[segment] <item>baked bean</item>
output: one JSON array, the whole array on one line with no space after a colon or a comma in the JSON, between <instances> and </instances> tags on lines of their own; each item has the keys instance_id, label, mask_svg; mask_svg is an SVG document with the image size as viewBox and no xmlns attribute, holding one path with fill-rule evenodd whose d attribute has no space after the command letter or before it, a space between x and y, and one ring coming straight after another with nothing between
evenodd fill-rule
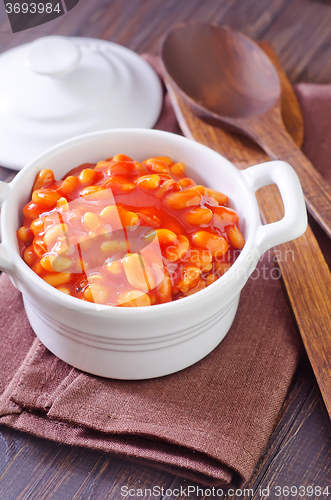
<instances>
[{"instance_id":1,"label":"baked bean","mask_svg":"<svg viewBox=\"0 0 331 500\"><path fill-rule=\"evenodd\" d=\"M107 169L107 177L111 178L112 177L118 175L126 176L139 175L143 175L147 173L147 169L142 166L139 162L133 162L132 160L128 161L116 161L112 160Z\"/></svg>"},{"instance_id":2,"label":"baked bean","mask_svg":"<svg viewBox=\"0 0 331 500\"><path fill-rule=\"evenodd\" d=\"M30 266L32 266L36 258L36 255L33 248L33 245L30 245L24 250L23 257L26 263Z\"/></svg>"},{"instance_id":3,"label":"baked bean","mask_svg":"<svg viewBox=\"0 0 331 500\"><path fill-rule=\"evenodd\" d=\"M173 209L178 210L188 207L193 206L198 206L201 201L201 194L193 189L187 189L177 192L171 193L165 198L165 202L167 206Z\"/></svg>"},{"instance_id":4,"label":"baked bean","mask_svg":"<svg viewBox=\"0 0 331 500\"><path fill-rule=\"evenodd\" d=\"M122 307L143 307L151 305L151 300L148 294L143 292L140 290L132 290L121 293L118 298L118 305Z\"/></svg>"},{"instance_id":5,"label":"baked bean","mask_svg":"<svg viewBox=\"0 0 331 500\"><path fill-rule=\"evenodd\" d=\"M89 284L96 283L104 283L104 280L101 274L89 274L88 276L88 280Z\"/></svg>"},{"instance_id":6,"label":"baked bean","mask_svg":"<svg viewBox=\"0 0 331 500\"><path fill-rule=\"evenodd\" d=\"M126 277L130 285L135 288L146 291L153 289L155 285L155 281L154 276L152 271L145 263L141 256L136 253L131 254L123 258L122 262Z\"/></svg>"},{"instance_id":7,"label":"baked bean","mask_svg":"<svg viewBox=\"0 0 331 500\"><path fill-rule=\"evenodd\" d=\"M57 202L56 206L60 209L61 213L66 212L68 212L69 208L69 204L66 198L65 197L61 197Z\"/></svg>"},{"instance_id":8,"label":"baked bean","mask_svg":"<svg viewBox=\"0 0 331 500\"><path fill-rule=\"evenodd\" d=\"M105 189L103 186L95 185L90 185L92 186L87 186L83 188L80 192L80 196L84 197L87 196L89 201L94 201L105 200L109 199L111 195L110 196L109 190Z\"/></svg>"},{"instance_id":9,"label":"baked bean","mask_svg":"<svg viewBox=\"0 0 331 500\"><path fill-rule=\"evenodd\" d=\"M47 251L47 247L43 239L34 239L33 244L33 248L35 252L36 255L40 258L44 257L43 256Z\"/></svg>"},{"instance_id":10,"label":"baked bean","mask_svg":"<svg viewBox=\"0 0 331 500\"><path fill-rule=\"evenodd\" d=\"M178 181L181 187L185 188L187 187L196 185L196 184L192 179L188 178L183 178Z\"/></svg>"},{"instance_id":11,"label":"baked bean","mask_svg":"<svg viewBox=\"0 0 331 500\"><path fill-rule=\"evenodd\" d=\"M112 159L109 159L105 161L101 161L96 164L95 169L97 171L104 171L108 170L108 169L112 164Z\"/></svg>"},{"instance_id":12,"label":"baked bean","mask_svg":"<svg viewBox=\"0 0 331 500\"><path fill-rule=\"evenodd\" d=\"M211 253L209 250L196 247L192 247L190 251L190 254L186 260L190 263L201 268L202 271L205 272L210 271L212 268L212 260L213 258Z\"/></svg>"},{"instance_id":13,"label":"baked bean","mask_svg":"<svg viewBox=\"0 0 331 500\"><path fill-rule=\"evenodd\" d=\"M158 298L160 303L166 303L171 301L172 299L172 286L170 277L167 271L165 270L164 272L164 276L161 283L159 284L157 288L157 292ZM157 300L155 296L154 295L155 300Z\"/></svg>"},{"instance_id":14,"label":"baked bean","mask_svg":"<svg viewBox=\"0 0 331 500\"><path fill-rule=\"evenodd\" d=\"M62 286L58 287L57 286L57 290L62 291L60 292L64 293L68 295L71 295L71 290L70 292L69 288Z\"/></svg>"},{"instance_id":15,"label":"baked bean","mask_svg":"<svg viewBox=\"0 0 331 500\"><path fill-rule=\"evenodd\" d=\"M129 192L134 190L136 188L136 184L134 182L130 181L129 181L127 177L123 175L114 175L108 179L104 184L105 188L110 188L114 194L125 194Z\"/></svg>"},{"instance_id":16,"label":"baked bean","mask_svg":"<svg viewBox=\"0 0 331 500\"><path fill-rule=\"evenodd\" d=\"M64 180L59 188L59 191L66 197L71 195L76 189L78 185L79 181L77 177L73 176L69 176L64 179Z\"/></svg>"},{"instance_id":17,"label":"baked bean","mask_svg":"<svg viewBox=\"0 0 331 500\"><path fill-rule=\"evenodd\" d=\"M174 163L170 168L170 172L177 177L181 177L184 176L185 172L185 164L181 162L176 162L178 163Z\"/></svg>"},{"instance_id":18,"label":"baked bean","mask_svg":"<svg viewBox=\"0 0 331 500\"><path fill-rule=\"evenodd\" d=\"M205 249L209 250L214 257L221 257L227 252L228 248L228 244L226 239L222 236L210 233L206 231L198 231L192 235L192 239L195 245Z\"/></svg>"},{"instance_id":19,"label":"baked bean","mask_svg":"<svg viewBox=\"0 0 331 500\"><path fill-rule=\"evenodd\" d=\"M92 290L91 292L90 286L87 286L84 291L84 299L88 301L89 302L94 302L93 297Z\"/></svg>"},{"instance_id":20,"label":"baked bean","mask_svg":"<svg viewBox=\"0 0 331 500\"><path fill-rule=\"evenodd\" d=\"M166 156L159 156L151 159L149 160L158 160L164 163L169 167L169 166L173 165L174 162L173 161L170 157Z\"/></svg>"},{"instance_id":21,"label":"baked bean","mask_svg":"<svg viewBox=\"0 0 331 500\"><path fill-rule=\"evenodd\" d=\"M195 287L191 288L187 291L182 294L184 295L182 296L187 297L196 293L199 291L203 290L207 286L204 280L200 279Z\"/></svg>"},{"instance_id":22,"label":"baked bean","mask_svg":"<svg viewBox=\"0 0 331 500\"><path fill-rule=\"evenodd\" d=\"M71 259L67 257L59 256L57 256L52 262L52 267L56 273L57 272L62 273L67 271L71 268L73 263Z\"/></svg>"},{"instance_id":23,"label":"baked bean","mask_svg":"<svg viewBox=\"0 0 331 500\"><path fill-rule=\"evenodd\" d=\"M44 189L39 189L35 190L32 194L32 201L40 207L44 209L46 208L49 209L54 208L59 198L61 198L61 195L55 191L48 188L42 188Z\"/></svg>"},{"instance_id":24,"label":"baked bean","mask_svg":"<svg viewBox=\"0 0 331 500\"><path fill-rule=\"evenodd\" d=\"M100 245L100 249L102 253L110 255L113 255L118 252L127 250L127 246L126 241L107 240Z\"/></svg>"},{"instance_id":25,"label":"baked bean","mask_svg":"<svg viewBox=\"0 0 331 500\"><path fill-rule=\"evenodd\" d=\"M211 273L204 277L207 286L208 286L216 281L218 278L215 274Z\"/></svg>"},{"instance_id":26,"label":"baked bean","mask_svg":"<svg viewBox=\"0 0 331 500\"><path fill-rule=\"evenodd\" d=\"M151 158L142 163L146 166L147 170L153 173L169 173L169 171L168 167L166 163L160 160L153 158Z\"/></svg>"},{"instance_id":27,"label":"baked bean","mask_svg":"<svg viewBox=\"0 0 331 500\"><path fill-rule=\"evenodd\" d=\"M133 175L139 174L140 175L145 175L147 172L147 170L140 162L134 161L134 165L135 169L132 172Z\"/></svg>"},{"instance_id":28,"label":"baked bean","mask_svg":"<svg viewBox=\"0 0 331 500\"><path fill-rule=\"evenodd\" d=\"M114 275L118 275L122 274L123 270L122 264L121 261L115 261L107 263L106 267L107 271Z\"/></svg>"},{"instance_id":29,"label":"baked bean","mask_svg":"<svg viewBox=\"0 0 331 500\"><path fill-rule=\"evenodd\" d=\"M40 276L43 274L44 270L40 263L41 262L39 262L35 263L32 267L32 270L37 274Z\"/></svg>"},{"instance_id":30,"label":"baked bean","mask_svg":"<svg viewBox=\"0 0 331 500\"><path fill-rule=\"evenodd\" d=\"M110 160L118 162L122 161L129 162L133 162L133 159L130 157L126 155L122 154L118 154L111 158L113 159Z\"/></svg>"},{"instance_id":31,"label":"baked bean","mask_svg":"<svg viewBox=\"0 0 331 500\"><path fill-rule=\"evenodd\" d=\"M104 208L100 213L100 215L103 220L111 225L113 230L116 229L120 229L121 227L121 221L120 219L118 207L115 205L109 205Z\"/></svg>"},{"instance_id":32,"label":"baked bean","mask_svg":"<svg viewBox=\"0 0 331 500\"><path fill-rule=\"evenodd\" d=\"M56 224L47 229L47 230L44 236L44 241L47 246L48 249L51 249L55 243L58 239L59 238L63 236L66 237L66 236L68 232L68 225L66 224Z\"/></svg>"},{"instance_id":33,"label":"baked bean","mask_svg":"<svg viewBox=\"0 0 331 500\"><path fill-rule=\"evenodd\" d=\"M134 226L139 222L139 216L135 213L120 207L119 208L119 216L123 227Z\"/></svg>"},{"instance_id":34,"label":"baked bean","mask_svg":"<svg viewBox=\"0 0 331 500\"><path fill-rule=\"evenodd\" d=\"M103 224L102 220L99 216L92 212L86 212L83 217L83 222L86 228L91 231L95 231L100 228Z\"/></svg>"},{"instance_id":35,"label":"baked bean","mask_svg":"<svg viewBox=\"0 0 331 500\"><path fill-rule=\"evenodd\" d=\"M182 292L186 292L191 288L195 287L197 284L200 277L201 271L202 270L198 267L189 266L187 267L182 268L182 276L177 285L178 289Z\"/></svg>"},{"instance_id":36,"label":"baked bean","mask_svg":"<svg viewBox=\"0 0 331 500\"><path fill-rule=\"evenodd\" d=\"M78 178L80 183L84 185L93 184L93 183L96 179L97 175L97 171L96 173L95 169L87 168L89 169L83 169L80 173Z\"/></svg>"},{"instance_id":37,"label":"baked bean","mask_svg":"<svg viewBox=\"0 0 331 500\"><path fill-rule=\"evenodd\" d=\"M242 234L237 226L230 226L227 230L227 235L228 233L229 240L233 247L237 249L242 249L245 243L245 241L242 235Z\"/></svg>"},{"instance_id":38,"label":"baked bean","mask_svg":"<svg viewBox=\"0 0 331 500\"><path fill-rule=\"evenodd\" d=\"M30 228L30 229L34 235L34 236L39 235L44 231L45 221L45 219L43 218L37 218L31 223Z\"/></svg>"},{"instance_id":39,"label":"baked bean","mask_svg":"<svg viewBox=\"0 0 331 500\"><path fill-rule=\"evenodd\" d=\"M215 262L214 265L215 270L215 274L219 277L223 275L230 269L231 265L230 263L220 261L222 262Z\"/></svg>"},{"instance_id":40,"label":"baked bean","mask_svg":"<svg viewBox=\"0 0 331 500\"><path fill-rule=\"evenodd\" d=\"M211 188L206 188L206 194L211 197L215 199L220 205L224 205L228 201L228 197L222 193L219 192Z\"/></svg>"},{"instance_id":41,"label":"baked bean","mask_svg":"<svg viewBox=\"0 0 331 500\"><path fill-rule=\"evenodd\" d=\"M160 179L159 175L155 174L151 174L149 175L145 175L140 177L137 181L138 186L141 188L148 191L156 189L159 185L160 183Z\"/></svg>"},{"instance_id":42,"label":"baked bean","mask_svg":"<svg viewBox=\"0 0 331 500\"><path fill-rule=\"evenodd\" d=\"M67 283L70 282L71 278L71 274L69 273L54 273L50 274L46 274L42 276L45 281L49 284L54 287L58 287Z\"/></svg>"},{"instance_id":43,"label":"baked bean","mask_svg":"<svg viewBox=\"0 0 331 500\"><path fill-rule=\"evenodd\" d=\"M146 226L144 225L151 227L159 227L161 226L161 222L159 218L154 215L151 216L151 217L145 214L138 212L137 214L140 220L140 224Z\"/></svg>"},{"instance_id":44,"label":"baked bean","mask_svg":"<svg viewBox=\"0 0 331 500\"><path fill-rule=\"evenodd\" d=\"M186 216L186 220L191 224L193 225L197 225L208 224L211 220L213 216L213 212L210 209L201 207L197 207L192 209L188 212Z\"/></svg>"},{"instance_id":45,"label":"baked bean","mask_svg":"<svg viewBox=\"0 0 331 500\"><path fill-rule=\"evenodd\" d=\"M178 182L173 180L174 179L169 179L162 183L162 184L158 189L154 195L156 199L161 199L166 194L170 191L172 190L175 192L177 192L181 190L181 188Z\"/></svg>"},{"instance_id":46,"label":"baked bean","mask_svg":"<svg viewBox=\"0 0 331 500\"><path fill-rule=\"evenodd\" d=\"M23 209L23 213L26 219L30 220L35 219L36 219L46 210L38 204L33 202L29 202L31 203L26 204L24 208Z\"/></svg>"},{"instance_id":47,"label":"baked bean","mask_svg":"<svg viewBox=\"0 0 331 500\"><path fill-rule=\"evenodd\" d=\"M176 243L165 248L164 251L165 258L170 262L177 262L183 259L189 248L189 242L186 236L182 235L177 236L177 241Z\"/></svg>"},{"instance_id":48,"label":"baked bean","mask_svg":"<svg viewBox=\"0 0 331 500\"><path fill-rule=\"evenodd\" d=\"M206 188L204 186L200 185L196 185L192 186L192 189L198 192L202 195L205 195L206 193Z\"/></svg>"},{"instance_id":49,"label":"baked bean","mask_svg":"<svg viewBox=\"0 0 331 500\"><path fill-rule=\"evenodd\" d=\"M161 246L166 246L177 242L177 236L174 232L167 229L160 228L162 229L157 229L151 233L150 234L152 235L151 242L154 238L154 234L156 233L159 242Z\"/></svg>"},{"instance_id":50,"label":"baked bean","mask_svg":"<svg viewBox=\"0 0 331 500\"><path fill-rule=\"evenodd\" d=\"M220 206L212 208L215 215L214 217L215 223L221 221L224 223L229 224L238 224L239 218L238 214L232 209L228 207ZM224 228L224 224L220 226Z\"/></svg>"},{"instance_id":51,"label":"baked bean","mask_svg":"<svg viewBox=\"0 0 331 500\"><path fill-rule=\"evenodd\" d=\"M45 255L41 258L40 263L41 265L46 271L51 272L55 272L57 271L53 268L52 263L55 257L54 255Z\"/></svg>"},{"instance_id":52,"label":"baked bean","mask_svg":"<svg viewBox=\"0 0 331 500\"><path fill-rule=\"evenodd\" d=\"M33 241L34 236L30 228L28 228L24 226L20 227L17 233L19 240L28 245Z\"/></svg>"},{"instance_id":53,"label":"baked bean","mask_svg":"<svg viewBox=\"0 0 331 500\"><path fill-rule=\"evenodd\" d=\"M101 304L106 304L109 293L105 285L101 283L92 283L85 289L84 294L84 298L90 302L93 302Z\"/></svg>"},{"instance_id":54,"label":"baked bean","mask_svg":"<svg viewBox=\"0 0 331 500\"><path fill-rule=\"evenodd\" d=\"M32 190L33 191L46 187L50 185L55 182L53 171L49 169L42 169L38 174L34 183Z\"/></svg>"}]
</instances>

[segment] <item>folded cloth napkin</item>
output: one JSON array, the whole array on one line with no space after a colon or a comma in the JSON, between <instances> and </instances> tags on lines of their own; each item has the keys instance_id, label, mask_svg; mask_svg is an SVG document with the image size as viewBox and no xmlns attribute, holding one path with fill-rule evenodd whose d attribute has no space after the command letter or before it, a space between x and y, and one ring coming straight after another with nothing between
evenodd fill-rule
<instances>
[{"instance_id":1,"label":"folded cloth napkin","mask_svg":"<svg viewBox=\"0 0 331 500\"><path fill-rule=\"evenodd\" d=\"M69 366L50 353L36 338L26 318L20 293L14 288L5 274L0 277L0 327L2 348L0 352L0 423L55 441L109 452L157 467L210 486L222 484L240 486L250 478L256 463L271 433L300 357L300 344L272 262L272 254L266 253L242 292L238 312L230 332L214 351L195 365L175 374L157 379L142 381L117 381L89 375ZM176 131L177 124L167 97L158 127Z\"/></svg>"},{"instance_id":2,"label":"folded cloth napkin","mask_svg":"<svg viewBox=\"0 0 331 500\"><path fill-rule=\"evenodd\" d=\"M232 328L221 344L208 356L193 366L170 376L144 381L117 381L89 375L71 367L54 356L36 339L28 323L19 292L13 287L5 274L0 277L0 296L2 349L0 356L1 376L0 422L26 432L57 441L115 453L143 460L172 472L208 485L227 484L240 485L249 478L272 430L299 358L298 339L269 253L263 260L242 293L239 310Z\"/></svg>"}]
</instances>

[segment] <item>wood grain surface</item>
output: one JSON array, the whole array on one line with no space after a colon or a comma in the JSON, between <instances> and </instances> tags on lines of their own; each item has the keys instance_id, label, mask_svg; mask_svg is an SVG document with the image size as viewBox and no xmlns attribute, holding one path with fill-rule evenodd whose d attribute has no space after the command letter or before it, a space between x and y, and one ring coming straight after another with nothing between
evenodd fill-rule
<instances>
[{"instance_id":1,"label":"wood grain surface","mask_svg":"<svg viewBox=\"0 0 331 500\"><path fill-rule=\"evenodd\" d=\"M254 140L267 154L272 159L284 160L291 164L300 179L308 210L331 239L331 187L297 146L284 126L281 110L281 88L277 74L270 60L254 41L237 30L232 30L228 27L202 23L182 23L169 32L162 45L161 53L163 74L169 84L180 98L180 106L185 105L192 115L216 127L238 132ZM199 128L201 121L194 126L192 118L188 118L188 128Z\"/></svg>"},{"instance_id":2,"label":"wood grain surface","mask_svg":"<svg viewBox=\"0 0 331 500\"><path fill-rule=\"evenodd\" d=\"M3 5L0 1L0 52L47 34L96 37L122 44L140 53L146 52L157 53L161 38L175 23L190 21L214 22L238 29L257 40L264 39L271 43L292 83L300 81L331 83L331 3L305 0L160 0L80 0L79 5L68 14L43 26L12 35ZM52 443L0 426L0 500L120 500L122 486L145 489L156 486L173 489L187 486L188 482L164 472L96 452ZM308 363L303 361L296 375L274 432L251 480L244 488L254 488L254 496L249 491L213 497L235 500L262 499L258 488L270 488L269 499L287 498L306 499L329 498L325 495L318 497L307 492L307 486L329 487L331 497L331 438L329 424L319 400L319 395ZM251 156L249 151L254 150L256 161L264 161L265 156L261 150L247 139L238 165L243 167ZM294 496L277 495L276 486L284 487L299 486L306 488L303 494ZM188 498L183 495L164 494L144 497L158 500ZM10 180L15 173L0 167L0 180ZM193 500L214 498L200 493L189 496Z\"/></svg>"}]
</instances>

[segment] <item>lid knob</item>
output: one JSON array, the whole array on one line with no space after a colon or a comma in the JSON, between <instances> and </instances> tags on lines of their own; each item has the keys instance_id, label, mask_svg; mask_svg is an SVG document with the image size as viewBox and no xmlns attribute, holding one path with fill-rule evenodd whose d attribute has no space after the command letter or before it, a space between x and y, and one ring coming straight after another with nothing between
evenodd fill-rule
<instances>
[{"instance_id":1,"label":"lid knob","mask_svg":"<svg viewBox=\"0 0 331 500\"><path fill-rule=\"evenodd\" d=\"M31 70L39 74L58 77L63 76L74 70L78 66L81 56L79 48L75 45L67 38L59 36L50 36L48 37L42 37L33 42L31 45L27 55L26 64Z\"/></svg>"}]
</instances>

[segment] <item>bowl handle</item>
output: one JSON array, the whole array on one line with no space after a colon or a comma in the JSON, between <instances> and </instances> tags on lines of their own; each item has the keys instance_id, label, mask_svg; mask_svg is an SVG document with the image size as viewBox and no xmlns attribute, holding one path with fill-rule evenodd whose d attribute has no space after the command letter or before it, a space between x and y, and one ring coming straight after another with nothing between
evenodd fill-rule
<instances>
[{"instance_id":1,"label":"bowl handle","mask_svg":"<svg viewBox=\"0 0 331 500\"><path fill-rule=\"evenodd\" d=\"M3 243L0 243L0 270L2 270L9 273L13 270L14 266L14 265L10 260L8 256L8 253ZM0 181L0 207L4 200L9 197L11 191L10 186L10 184L5 182ZM0 235L1 237L1 232Z\"/></svg>"},{"instance_id":2,"label":"bowl handle","mask_svg":"<svg viewBox=\"0 0 331 500\"><path fill-rule=\"evenodd\" d=\"M264 225L260 223L257 229L255 241L259 254L261 255L272 247L292 240L302 235L305 231L307 227L307 213L302 189L297 175L294 170L288 163L276 160L250 167L240 172L248 184L255 193L261 187L272 184L276 184L280 192L283 202L285 210L284 217L279 221Z\"/></svg>"}]
</instances>

